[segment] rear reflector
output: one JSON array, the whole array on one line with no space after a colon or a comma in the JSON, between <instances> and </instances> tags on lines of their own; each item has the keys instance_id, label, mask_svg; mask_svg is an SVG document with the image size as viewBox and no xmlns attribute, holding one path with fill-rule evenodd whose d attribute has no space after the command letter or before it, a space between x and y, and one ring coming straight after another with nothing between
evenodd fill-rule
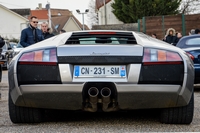
<instances>
[{"instance_id":1,"label":"rear reflector","mask_svg":"<svg viewBox=\"0 0 200 133\"><path fill-rule=\"evenodd\" d=\"M143 62L144 65L158 65L171 64L183 64L183 62L181 61L175 61L177 62L174 61L172 62Z\"/></svg>"},{"instance_id":2,"label":"rear reflector","mask_svg":"<svg viewBox=\"0 0 200 133\"><path fill-rule=\"evenodd\" d=\"M39 50L31 52L25 53L20 57L19 62L21 64L44 64L53 65L57 64L57 57L56 48L51 48L53 49L49 49Z\"/></svg>"},{"instance_id":3,"label":"rear reflector","mask_svg":"<svg viewBox=\"0 0 200 133\"><path fill-rule=\"evenodd\" d=\"M57 63L55 62L19 62L19 64L25 64L28 65L26 64L33 65L57 65Z\"/></svg>"}]
</instances>

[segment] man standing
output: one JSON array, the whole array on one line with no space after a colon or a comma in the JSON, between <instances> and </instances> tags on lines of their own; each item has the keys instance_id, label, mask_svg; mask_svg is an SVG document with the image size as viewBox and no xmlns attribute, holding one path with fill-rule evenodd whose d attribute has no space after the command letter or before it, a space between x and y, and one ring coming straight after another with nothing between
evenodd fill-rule
<instances>
[{"instance_id":1,"label":"man standing","mask_svg":"<svg viewBox=\"0 0 200 133\"><path fill-rule=\"evenodd\" d=\"M45 39L44 38L42 34L42 31L37 28L38 20L36 16L32 16L30 20L30 23L28 28L23 29L21 33L20 44L24 47L26 47L41 41Z\"/></svg>"},{"instance_id":2,"label":"man standing","mask_svg":"<svg viewBox=\"0 0 200 133\"><path fill-rule=\"evenodd\" d=\"M47 39L53 36L55 36L51 33L50 32L50 28L48 27L48 23L47 22L43 22L41 25L41 28L44 39Z\"/></svg>"}]
</instances>

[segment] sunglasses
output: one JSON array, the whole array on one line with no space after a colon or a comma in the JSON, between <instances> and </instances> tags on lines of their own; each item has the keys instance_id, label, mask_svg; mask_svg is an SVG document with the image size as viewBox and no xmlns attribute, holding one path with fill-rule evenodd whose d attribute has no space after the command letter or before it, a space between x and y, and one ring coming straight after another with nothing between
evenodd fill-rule
<instances>
[{"instance_id":1,"label":"sunglasses","mask_svg":"<svg viewBox=\"0 0 200 133\"><path fill-rule=\"evenodd\" d=\"M38 23L38 21L31 21L34 23Z\"/></svg>"}]
</instances>

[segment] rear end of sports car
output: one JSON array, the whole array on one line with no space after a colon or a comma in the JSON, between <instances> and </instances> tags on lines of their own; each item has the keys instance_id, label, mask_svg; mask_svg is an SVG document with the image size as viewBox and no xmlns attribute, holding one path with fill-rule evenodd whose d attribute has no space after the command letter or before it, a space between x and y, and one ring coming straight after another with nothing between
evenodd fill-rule
<instances>
[{"instance_id":1,"label":"rear end of sports car","mask_svg":"<svg viewBox=\"0 0 200 133\"><path fill-rule=\"evenodd\" d=\"M108 112L124 110L143 109L157 108L162 109L160 119L162 123L173 123L188 124L192 122L194 105L193 92L193 88L194 72L193 65L189 57L182 51L166 44L162 46L162 42L153 40L140 33L120 31L89 31L85 32L72 32L62 45L44 47L25 50L12 60L9 70L9 110L11 121L15 123L28 122L40 122L42 119L42 109L49 109L80 110L84 111L91 112L103 111Z\"/></svg>"}]
</instances>

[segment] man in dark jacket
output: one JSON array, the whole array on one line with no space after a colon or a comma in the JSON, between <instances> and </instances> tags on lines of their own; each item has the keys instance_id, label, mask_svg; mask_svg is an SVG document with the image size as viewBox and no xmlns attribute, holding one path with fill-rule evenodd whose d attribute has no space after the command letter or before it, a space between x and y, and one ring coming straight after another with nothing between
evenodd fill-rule
<instances>
[{"instance_id":1,"label":"man in dark jacket","mask_svg":"<svg viewBox=\"0 0 200 133\"><path fill-rule=\"evenodd\" d=\"M30 20L30 23L28 28L23 29L21 33L20 44L24 47L26 47L41 41L45 39L44 38L42 34L42 31L41 30L37 28L38 20L36 16L32 16Z\"/></svg>"},{"instance_id":2,"label":"man in dark jacket","mask_svg":"<svg viewBox=\"0 0 200 133\"><path fill-rule=\"evenodd\" d=\"M47 22L43 22L41 25L41 28L44 39L47 39L54 36L51 32L50 34L50 29Z\"/></svg>"},{"instance_id":3,"label":"man in dark jacket","mask_svg":"<svg viewBox=\"0 0 200 133\"><path fill-rule=\"evenodd\" d=\"M165 38L162 40L164 41L175 46L176 46L177 42L178 44L178 39L176 35L175 29L171 28L169 28L166 33Z\"/></svg>"}]
</instances>

